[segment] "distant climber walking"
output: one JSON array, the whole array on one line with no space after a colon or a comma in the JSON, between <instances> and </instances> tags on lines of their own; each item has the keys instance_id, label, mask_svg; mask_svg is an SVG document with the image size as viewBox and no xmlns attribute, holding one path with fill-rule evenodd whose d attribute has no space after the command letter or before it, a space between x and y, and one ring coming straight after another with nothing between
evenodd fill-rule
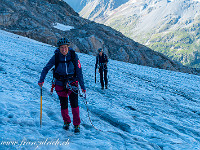
<instances>
[{"instance_id":1,"label":"distant climber walking","mask_svg":"<svg viewBox=\"0 0 200 150\"><path fill-rule=\"evenodd\" d=\"M95 69L97 69L98 67L100 75L101 88L104 89L104 84L106 89L108 88L108 82L107 75L108 71L107 67L108 59L106 54L104 53L102 48L99 48L98 51L98 55L96 56L96 60ZM104 83L105 81L105 85Z\"/></svg>"},{"instance_id":2,"label":"distant climber walking","mask_svg":"<svg viewBox=\"0 0 200 150\"><path fill-rule=\"evenodd\" d=\"M70 117L68 113L68 98L69 96L70 103L72 110L73 118L74 132L80 132L80 119L78 101L78 82L80 85L83 93L86 93L86 89L84 85L82 70L80 62L78 58L78 56L73 49L69 47L70 43L68 39L66 38L61 38L57 43L58 48L55 51L55 53L43 69L38 83L40 87L42 87L44 82L44 80L49 70L55 65L54 71L55 85L55 89L59 97L61 108L61 113L64 121L64 125L63 128L65 129L69 129L69 124L70 126L71 121Z\"/></svg>"}]
</instances>

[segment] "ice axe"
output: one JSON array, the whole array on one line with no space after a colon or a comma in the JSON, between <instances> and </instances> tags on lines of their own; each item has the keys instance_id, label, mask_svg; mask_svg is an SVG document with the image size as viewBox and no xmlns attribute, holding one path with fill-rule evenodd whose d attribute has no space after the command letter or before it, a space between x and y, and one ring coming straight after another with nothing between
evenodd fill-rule
<instances>
[{"instance_id":1,"label":"ice axe","mask_svg":"<svg viewBox=\"0 0 200 150\"><path fill-rule=\"evenodd\" d=\"M41 86L40 93L40 129L42 125L42 88Z\"/></svg>"}]
</instances>

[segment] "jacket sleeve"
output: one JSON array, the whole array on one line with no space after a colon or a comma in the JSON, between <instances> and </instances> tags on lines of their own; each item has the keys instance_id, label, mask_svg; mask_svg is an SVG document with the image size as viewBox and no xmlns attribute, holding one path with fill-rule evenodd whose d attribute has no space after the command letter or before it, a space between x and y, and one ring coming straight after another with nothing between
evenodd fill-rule
<instances>
[{"instance_id":1,"label":"jacket sleeve","mask_svg":"<svg viewBox=\"0 0 200 150\"><path fill-rule=\"evenodd\" d=\"M43 69L41 73L40 80L37 82L40 83L44 82L46 76L48 72L55 64L55 54L49 61Z\"/></svg>"},{"instance_id":2,"label":"jacket sleeve","mask_svg":"<svg viewBox=\"0 0 200 150\"><path fill-rule=\"evenodd\" d=\"M76 74L78 79L78 81L81 87L81 89L86 90L84 83L82 71L81 64L77 54L75 54L75 62L76 68L75 66L76 70Z\"/></svg>"}]
</instances>

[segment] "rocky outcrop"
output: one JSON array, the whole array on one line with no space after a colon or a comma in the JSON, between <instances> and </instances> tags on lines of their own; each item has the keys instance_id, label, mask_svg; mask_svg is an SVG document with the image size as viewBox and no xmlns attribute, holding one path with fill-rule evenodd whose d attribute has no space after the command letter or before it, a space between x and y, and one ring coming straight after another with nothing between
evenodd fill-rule
<instances>
[{"instance_id":1,"label":"rocky outcrop","mask_svg":"<svg viewBox=\"0 0 200 150\"><path fill-rule=\"evenodd\" d=\"M69 38L72 44L71 45L75 50L80 52L92 55L96 55L97 49L102 47L107 54L109 58L121 61L142 65L159 68L190 73L198 74L197 70L190 68L184 66L179 63L175 62L171 60L167 57L160 53L154 51L149 48L130 39L125 36L121 33L111 28L104 25L93 22L86 19L81 18L68 4L61 0L26 0L22 1L18 0L11 0L9 1L3 0L0 6L0 28L4 30L28 37L42 42L50 44L55 46L58 38L65 37ZM56 23L59 23L68 26L72 26L73 29L64 31L54 27Z\"/></svg>"}]
</instances>

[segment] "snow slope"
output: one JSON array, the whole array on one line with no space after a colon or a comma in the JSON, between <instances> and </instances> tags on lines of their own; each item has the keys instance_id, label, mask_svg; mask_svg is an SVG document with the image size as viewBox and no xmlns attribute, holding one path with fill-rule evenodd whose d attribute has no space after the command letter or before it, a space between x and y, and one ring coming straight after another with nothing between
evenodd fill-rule
<instances>
[{"instance_id":1,"label":"snow slope","mask_svg":"<svg viewBox=\"0 0 200 150\"><path fill-rule=\"evenodd\" d=\"M109 60L109 89L105 90L100 90L100 83L94 83L94 67L95 57L84 54L78 53L83 69L85 84L87 88L87 106L83 98L79 99L81 123L81 131L80 135L74 135L70 126L70 131L66 131L62 129L63 122L61 118L59 101L55 92L50 96L50 92L52 73L48 73L43 90L43 111L42 126L40 129L40 90L37 84L42 69L53 54L55 47L45 44L0 30L0 132L1 136L0 143L0 149L27 149L52 150L61 149L86 150L90 149L95 150L157 150L161 149L170 150L200 149L200 108L199 104L200 100L200 80L199 76L141 66L112 60ZM86 105L89 109L90 122ZM97 77L99 82L99 73Z\"/></svg>"}]
</instances>

